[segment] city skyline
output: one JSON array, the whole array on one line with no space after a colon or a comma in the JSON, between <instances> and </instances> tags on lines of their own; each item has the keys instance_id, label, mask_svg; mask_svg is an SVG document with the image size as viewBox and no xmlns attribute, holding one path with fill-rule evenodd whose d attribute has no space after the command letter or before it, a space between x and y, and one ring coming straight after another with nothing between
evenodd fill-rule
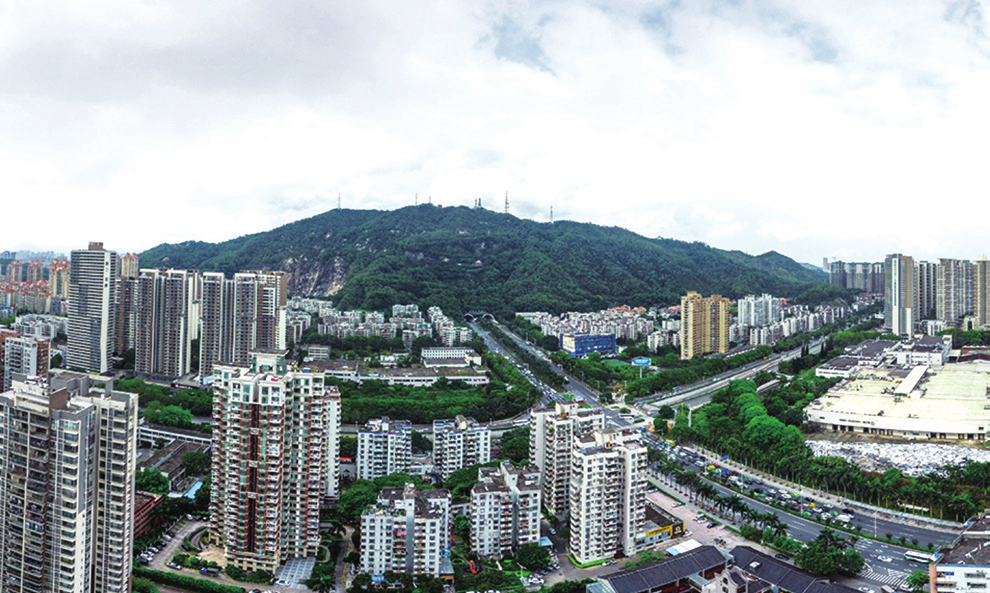
<instances>
[{"instance_id":1,"label":"city skyline","mask_svg":"<svg viewBox=\"0 0 990 593\"><path fill-rule=\"evenodd\" d=\"M17 1L5 20L6 43L0 50L1 153L5 164L0 193L53 212L44 240L27 226L11 229L8 249L35 248L55 238L62 252L90 241L96 202L115 206L100 211L101 240L117 252L142 251L163 242L219 241L269 229L337 207L391 209L419 202L469 206L480 197L485 208L502 211L506 190L511 214L540 221L556 218L620 226L646 236L670 237L755 254L773 250L814 265L826 256L849 261L880 261L886 253L911 253L920 261L948 253L971 260L986 250L974 241L982 178L975 141L990 124L980 99L987 84L986 23L978 4L831 3L823 6L660 2L598 5L577 1L568 3L434 3L417 6L300 6L252 4L137 6L126 4L40 6ZM918 210L934 199L953 201L952 232L936 237L902 232L916 224ZM127 224L140 215L152 215L155 225Z\"/></svg>"}]
</instances>

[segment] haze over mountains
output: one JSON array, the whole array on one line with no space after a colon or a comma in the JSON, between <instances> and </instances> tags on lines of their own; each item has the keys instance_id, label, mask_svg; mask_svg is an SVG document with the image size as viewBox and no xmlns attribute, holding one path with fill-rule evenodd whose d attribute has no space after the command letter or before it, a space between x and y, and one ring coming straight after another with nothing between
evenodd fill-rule
<instances>
[{"instance_id":1,"label":"haze over mountains","mask_svg":"<svg viewBox=\"0 0 990 593\"><path fill-rule=\"evenodd\" d=\"M443 208L426 204L389 211L336 209L268 231L219 243L193 241L160 245L141 254L141 267L165 266L231 273L247 269L279 269L291 272L290 293L312 296L332 296L340 308L384 309L394 303L437 305L452 314L481 308L497 314L529 310L564 311L591 310L618 305L671 305L686 291L718 293L734 298L751 293L768 292L778 296L796 297L810 304L845 295L820 284L828 279L825 273L772 251L758 256L712 248L707 245L662 238L650 239L620 228L565 221L541 223L483 209L460 207Z\"/></svg>"}]
</instances>

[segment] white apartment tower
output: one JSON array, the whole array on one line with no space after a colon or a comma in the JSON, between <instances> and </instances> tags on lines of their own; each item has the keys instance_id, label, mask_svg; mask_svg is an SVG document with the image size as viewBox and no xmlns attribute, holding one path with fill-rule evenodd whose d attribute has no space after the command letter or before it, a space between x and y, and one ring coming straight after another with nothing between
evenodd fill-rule
<instances>
[{"instance_id":1,"label":"white apartment tower","mask_svg":"<svg viewBox=\"0 0 990 593\"><path fill-rule=\"evenodd\" d=\"M780 320L780 300L768 294L764 294L758 297L751 295L741 298L737 301L737 325L747 327L763 327Z\"/></svg>"},{"instance_id":2,"label":"white apartment tower","mask_svg":"<svg viewBox=\"0 0 990 593\"><path fill-rule=\"evenodd\" d=\"M434 445L433 449L434 463L441 479L445 480L456 470L476 464L489 462L491 455L491 431L488 425L482 425L473 419L458 415L455 419L434 421L433 425Z\"/></svg>"},{"instance_id":3,"label":"white apartment tower","mask_svg":"<svg viewBox=\"0 0 990 593\"><path fill-rule=\"evenodd\" d=\"M68 347L66 364L67 368L79 368L89 372L102 373L112 369L111 357L113 353L115 331L117 275L118 258L115 252L104 250L102 243L90 243L87 250L72 250L71 255L69 294Z\"/></svg>"},{"instance_id":4,"label":"white apartment tower","mask_svg":"<svg viewBox=\"0 0 990 593\"><path fill-rule=\"evenodd\" d=\"M228 562L245 571L261 569L272 571L288 558L315 555L319 545L319 510L324 496L338 487L327 485L327 480L337 481L337 474L325 475L329 463L323 458L340 443L328 447L327 438L339 439L339 424L334 431L334 402L339 403L339 396L327 393L323 373L289 369L283 351L252 352L250 367L215 365L213 369L214 408L213 415L213 485L211 503L211 530L225 549Z\"/></svg>"},{"instance_id":5,"label":"white apartment tower","mask_svg":"<svg viewBox=\"0 0 990 593\"><path fill-rule=\"evenodd\" d=\"M13 390L0 394L0 426L5 437L0 445L0 461L5 469L0 479L0 577L4 591L27 593L125 593L130 590L131 560L133 541L138 401L135 394L106 391L73 396L64 388L51 393L42 385L15 382Z\"/></svg>"},{"instance_id":6,"label":"white apartment tower","mask_svg":"<svg viewBox=\"0 0 990 593\"><path fill-rule=\"evenodd\" d=\"M571 532L570 550L577 562L582 564L614 556L619 551L630 557L637 553L638 542L644 539L645 513L645 494L647 470L647 448L640 441L639 432L631 429L608 429L576 437L572 455L570 528Z\"/></svg>"},{"instance_id":7,"label":"white apartment tower","mask_svg":"<svg viewBox=\"0 0 990 593\"><path fill-rule=\"evenodd\" d=\"M357 469L357 478L372 480L378 477L398 472L408 472L411 460L412 424L407 420L392 420L385 417L378 419L371 419L358 432Z\"/></svg>"},{"instance_id":8,"label":"white apartment tower","mask_svg":"<svg viewBox=\"0 0 990 593\"><path fill-rule=\"evenodd\" d=\"M135 346L135 371L146 376L180 377L190 371L192 359L192 341L198 336L198 273L194 270L172 270L142 269L137 279L133 298ZM121 278L121 288L131 279Z\"/></svg>"},{"instance_id":9,"label":"white apartment tower","mask_svg":"<svg viewBox=\"0 0 990 593\"><path fill-rule=\"evenodd\" d=\"M910 336L913 332L915 323L918 319L915 303L917 294L917 285L915 277L915 267L912 257L899 254L892 254L885 257L884 268L885 279L884 290L884 332L892 333L903 336Z\"/></svg>"},{"instance_id":10,"label":"white apartment tower","mask_svg":"<svg viewBox=\"0 0 990 593\"><path fill-rule=\"evenodd\" d=\"M324 468L322 472L322 502L324 507L335 506L340 494L340 448L341 426L341 398L338 388L334 385L327 385L325 389L324 402L324 439L326 446L324 456Z\"/></svg>"},{"instance_id":11,"label":"white apartment tower","mask_svg":"<svg viewBox=\"0 0 990 593\"><path fill-rule=\"evenodd\" d=\"M516 468L507 461L497 467L479 468L479 482L472 488L470 513L472 550L483 558L509 556L524 545L538 542L540 538L541 489L539 483L540 473L538 467Z\"/></svg>"},{"instance_id":12,"label":"white apartment tower","mask_svg":"<svg viewBox=\"0 0 990 593\"><path fill-rule=\"evenodd\" d=\"M570 509L569 491L571 482L571 451L575 437L604 428L604 415L601 411L582 409L578 404L557 402L553 408L546 408L532 411L530 417L530 459L542 472L543 505L560 519L566 516Z\"/></svg>"},{"instance_id":13,"label":"white apartment tower","mask_svg":"<svg viewBox=\"0 0 990 593\"><path fill-rule=\"evenodd\" d=\"M0 392L10 390L12 386L12 381L15 374L40 377L43 381L47 381L50 359L50 344L49 340L21 334L0 329Z\"/></svg>"},{"instance_id":14,"label":"white apartment tower","mask_svg":"<svg viewBox=\"0 0 990 593\"><path fill-rule=\"evenodd\" d=\"M361 519L361 571L378 577L389 571L434 576L439 576L443 551L449 544L449 534L451 497L447 490L418 490L410 483L403 488L384 488L376 503L364 510Z\"/></svg>"},{"instance_id":15,"label":"white apartment tower","mask_svg":"<svg viewBox=\"0 0 990 593\"><path fill-rule=\"evenodd\" d=\"M257 350L283 350L286 346L286 310L288 273L276 271L268 272L253 271L238 273L228 280L222 273L202 273L200 357L200 368L202 373L209 373L215 364L220 363L247 366L250 362L250 352Z\"/></svg>"}]
</instances>

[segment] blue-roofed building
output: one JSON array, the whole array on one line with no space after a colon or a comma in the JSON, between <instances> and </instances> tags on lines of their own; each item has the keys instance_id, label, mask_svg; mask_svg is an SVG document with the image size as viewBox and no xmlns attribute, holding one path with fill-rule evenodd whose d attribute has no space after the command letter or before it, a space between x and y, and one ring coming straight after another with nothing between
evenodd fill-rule
<instances>
[{"instance_id":1,"label":"blue-roofed building","mask_svg":"<svg viewBox=\"0 0 990 593\"><path fill-rule=\"evenodd\" d=\"M560 340L561 349L569 355L573 357L583 357L591 353L596 352L606 355L614 355L616 352L616 345L615 334L574 334L566 333L561 335Z\"/></svg>"}]
</instances>

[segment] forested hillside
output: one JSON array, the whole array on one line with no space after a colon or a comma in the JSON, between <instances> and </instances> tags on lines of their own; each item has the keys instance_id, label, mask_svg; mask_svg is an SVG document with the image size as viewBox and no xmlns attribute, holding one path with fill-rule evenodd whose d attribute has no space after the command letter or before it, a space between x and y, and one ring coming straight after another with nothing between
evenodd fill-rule
<instances>
[{"instance_id":1,"label":"forested hillside","mask_svg":"<svg viewBox=\"0 0 990 593\"><path fill-rule=\"evenodd\" d=\"M197 242L163 244L140 255L142 267L164 266L233 272L248 269L280 269L292 273L290 289L294 294L333 296L341 308L383 309L396 302L439 306L450 314L481 308L502 316L513 311L540 310L555 312L596 309L620 304L673 305L687 289L736 297L759 292L795 297L810 289L816 300L847 296L821 285L826 276L775 252L755 256L672 239L650 239L620 228L570 222L540 223L482 209L422 205L393 211L334 210L269 231L216 244Z\"/></svg>"}]
</instances>

